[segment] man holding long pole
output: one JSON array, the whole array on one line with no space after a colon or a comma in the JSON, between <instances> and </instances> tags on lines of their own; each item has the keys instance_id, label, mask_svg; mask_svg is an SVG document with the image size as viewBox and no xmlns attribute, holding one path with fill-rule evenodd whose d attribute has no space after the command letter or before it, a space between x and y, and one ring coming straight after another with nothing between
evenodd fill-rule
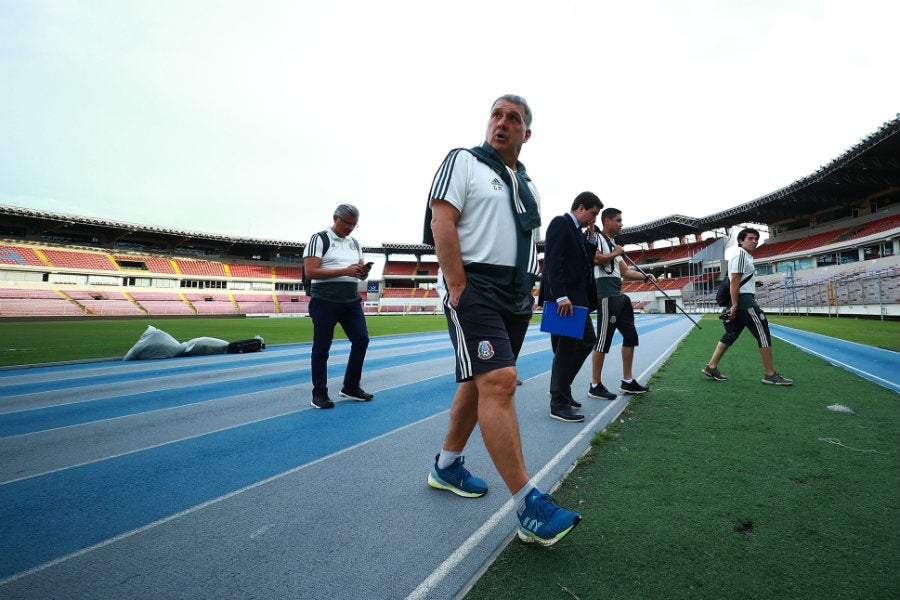
<instances>
[{"instance_id":1,"label":"man holding long pole","mask_svg":"<svg viewBox=\"0 0 900 600\"><path fill-rule=\"evenodd\" d=\"M623 337L622 352L623 377L618 391L624 394L644 394L650 389L633 378L632 367L635 348L639 342L634 320L633 308L629 297L621 292L623 280L657 282L653 275L629 269L623 258L625 249L615 244L614 237L621 232L623 221L620 209L606 208L601 215L602 229L599 233L598 248L594 258L594 273L598 296L597 327L597 341L592 354L592 380L588 395L594 398L611 400L617 397L603 385L601 376L606 354L610 351L614 333L617 329Z\"/></svg>"}]
</instances>

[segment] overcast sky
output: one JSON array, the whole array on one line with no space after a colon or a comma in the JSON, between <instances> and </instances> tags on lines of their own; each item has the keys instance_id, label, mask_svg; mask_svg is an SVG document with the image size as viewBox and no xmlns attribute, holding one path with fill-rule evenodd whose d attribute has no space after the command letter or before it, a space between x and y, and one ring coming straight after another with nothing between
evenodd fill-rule
<instances>
[{"instance_id":1,"label":"overcast sky","mask_svg":"<svg viewBox=\"0 0 900 600\"><path fill-rule=\"evenodd\" d=\"M607 205L622 209L626 227L678 213L698 217L753 200L816 171L900 112L900 1L888 0L581 1L534 2L456 1L91 0L1 0L0 19L0 204L221 234L301 241L330 224L334 206L347 201L362 210L357 236L363 243L420 242L424 207L432 175L449 149L482 142L492 100L506 92L524 95L534 110L533 134L520 156L540 190L545 225L583 190L595 191Z\"/></svg>"}]
</instances>

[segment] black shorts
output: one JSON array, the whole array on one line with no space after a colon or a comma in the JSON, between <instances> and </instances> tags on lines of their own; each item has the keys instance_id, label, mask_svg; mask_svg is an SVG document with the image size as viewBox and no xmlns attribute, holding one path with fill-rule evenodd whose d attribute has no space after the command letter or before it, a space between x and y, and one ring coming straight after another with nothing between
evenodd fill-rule
<instances>
[{"instance_id":1,"label":"black shorts","mask_svg":"<svg viewBox=\"0 0 900 600\"><path fill-rule=\"evenodd\" d=\"M772 343L771 336L766 316L762 309L757 306L737 310L734 318L723 322L726 332L720 340L724 345L731 346L746 327L757 341L759 348L766 348L771 347Z\"/></svg>"},{"instance_id":2,"label":"black shorts","mask_svg":"<svg viewBox=\"0 0 900 600\"><path fill-rule=\"evenodd\" d=\"M449 294L445 295L443 301L450 337L455 351L456 365L456 378L458 382L470 381L477 374L515 365L518 354L522 346L532 315L531 309L521 312L511 312L498 308L497 303L469 283L460 297L458 305L454 308L449 301Z\"/></svg>"},{"instance_id":3,"label":"black shorts","mask_svg":"<svg viewBox=\"0 0 900 600\"><path fill-rule=\"evenodd\" d=\"M597 312L597 341L593 351L607 354L611 347L614 334L617 329L622 334L624 347L634 347L638 345L638 336L635 325L633 308L630 299L626 294L616 296L599 298L599 304Z\"/></svg>"}]
</instances>

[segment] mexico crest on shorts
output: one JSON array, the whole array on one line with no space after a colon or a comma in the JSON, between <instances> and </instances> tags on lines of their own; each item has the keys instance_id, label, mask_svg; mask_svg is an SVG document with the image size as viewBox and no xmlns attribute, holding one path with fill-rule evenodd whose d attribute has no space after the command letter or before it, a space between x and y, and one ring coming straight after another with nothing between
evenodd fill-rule
<instances>
[{"instance_id":1,"label":"mexico crest on shorts","mask_svg":"<svg viewBox=\"0 0 900 600\"><path fill-rule=\"evenodd\" d=\"M495 353L491 343L487 340L483 340L478 343L477 352L478 358L483 360L487 360L493 357Z\"/></svg>"}]
</instances>

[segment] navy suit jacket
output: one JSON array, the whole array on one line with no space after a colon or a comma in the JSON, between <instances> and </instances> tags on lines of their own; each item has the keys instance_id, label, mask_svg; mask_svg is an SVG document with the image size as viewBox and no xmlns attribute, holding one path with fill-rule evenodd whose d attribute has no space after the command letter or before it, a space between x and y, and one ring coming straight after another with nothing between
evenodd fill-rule
<instances>
[{"instance_id":1,"label":"navy suit jacket","mask_svg":"<svg viewBox=\"0 0 900 600\"><path fill-rule=\"evenodd\" d=\"M570 213L555 217L549 224L545 239L544 261L541 280L541 303L548 301L555 301L559 298L565 296L575 305L584 306L591 310L595 310L598 304L596 286L593 273L593 260L597 245L589 242L576 224Z\"/></svg>"}]
</instances>

